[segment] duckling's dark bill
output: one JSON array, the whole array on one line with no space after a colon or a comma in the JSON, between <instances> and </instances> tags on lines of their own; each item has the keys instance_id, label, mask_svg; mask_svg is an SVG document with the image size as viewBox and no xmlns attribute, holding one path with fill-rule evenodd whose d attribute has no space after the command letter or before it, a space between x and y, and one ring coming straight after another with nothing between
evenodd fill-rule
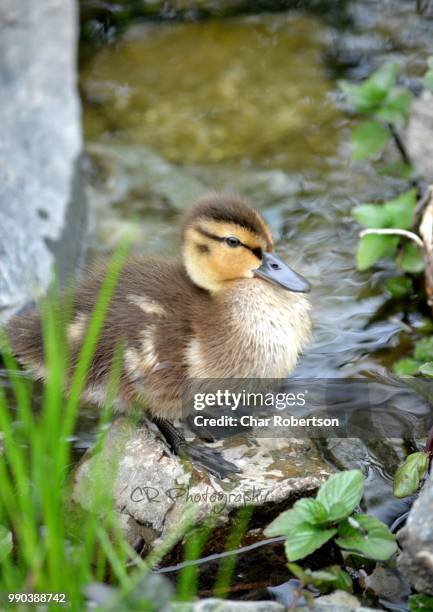
<instances>
[{"instance_id":1,"label":"duckling's dark bill","mask_svg":"<svg viewBox=\"0 0 433 612\"><path fill-rule=\"evenodd\" d=\"M262 264L258 269L254 271L255 275L266 280L273 282L291 291L305 293L310 291L310 283L301 275L296 272L274 254L263 252Z\"/></svg>"}]
</instances>

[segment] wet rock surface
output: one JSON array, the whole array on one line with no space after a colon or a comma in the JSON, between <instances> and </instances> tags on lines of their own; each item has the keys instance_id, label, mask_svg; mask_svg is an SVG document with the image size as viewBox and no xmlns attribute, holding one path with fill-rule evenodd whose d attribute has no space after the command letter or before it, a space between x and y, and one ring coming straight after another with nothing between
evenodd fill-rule
<instances>
[{"instance_id":1,"label":"wet rock surface","mask_svg":"<svg viewBox=\"0 0 433 612\"><path fill-rule=\"evenodd\" d=\"M175 603L166 608L166 612L276 612L282 612L288 608L276 602L270 601L262 601L250 602L223 600L215 598L210 598L201 600L191 604ZM337 591L335 593L317 598L311 607L301 607L291 608L294 610L311 610L314 612L374 612L374 609L361 606L357 598L345 592Z\"/></svg>"},{"instance_id":2,"label":"wet rock surface","mask_svg":"<svg viewBox=\"0 0 433 612\"><path fill-rule=\"evenodd\" d=\"M410 512L405 526L399 533L398 538L403 550L402 554L398 557L397 564L400 571L413 588L420 592L433 595L433 524L432 520L433 510L433 481L431 477L425 485Z\"/></svg>"},{"instance_id":3,"label":"wet rock surface","mask_svg":"<svg viewBox=\"0 0 433 612\"><path fill-rule=\"evenodd\" d=\"M289 506L296 498L313 493L333 471L321 458L316 450L308 440L278 439L230 438L208 446L222 450L224 458L240 467L241 473L228 480L219 480L182 462L171 453L152 426L135 426L127 419L122 418L115 421L110 430L104 447L100 454L93 454L92 448L84 456L75 473L74 499L85 508L92 508L92 493L94 484L101 475L108 486L116 473L113 492L116 507L129 540L133 542L140 536L149 546L166 535L182 522L187 507L192 505L197 513L196 520L200 521L211 514L219 516L223 525L230 510L247 505L281 510Z\"/></svg>"},{"instance_id":4,"label":"wet rock surface","mask_svg":"<svg viewBox=\"0 0 433 612\"><path fill-rule=\"evenodd\" d=\"M433 182L433 93L429 91L424 91L420 97L413 102L411 109L411 113L409 123L407 130L407 147L413 163L416 168L427 182Z\"/></svg>"},{"instance_id":5,"label":"wet rock surface","mask_svg":"<svg viewBox=\"0 0 433 612\"><path fill-rule=\"evenodd\" d=\"M37 2L4 0L0 8L0 103L2 110L2 131L0 150L0 320L4 320L11 313L45 291L52 277L53 265L57 263L61 279L73 268L82 251L82 239L85 216L84 201L79 185L77 163L81 148L80 111L76 86L76 53L77 25L76 4L74 0L41 0Z\"/></svg>"}]
</instances>

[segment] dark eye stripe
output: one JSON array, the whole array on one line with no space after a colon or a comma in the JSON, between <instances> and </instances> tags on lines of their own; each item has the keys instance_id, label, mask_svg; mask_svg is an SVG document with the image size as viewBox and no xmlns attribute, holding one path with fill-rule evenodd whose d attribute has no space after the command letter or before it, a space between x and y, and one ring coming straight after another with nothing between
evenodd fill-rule
<instances>
[{"instance_id":1,"label":"dark eye stripe","mask_svg":"<svg viewBox=\"0 0 433 612\"><path fill-rule=\"evenodd\" d=\"M198 226L193 227L197 232L206 237L213 240L220 242L225 242L227 239L227 237L221 237L217 235L211 233ZM242 246L247 249L251 251L257 258L262 259L262 249L259 247L253 248L239 241L239 246Z\"/></svg>"}]
</instances>

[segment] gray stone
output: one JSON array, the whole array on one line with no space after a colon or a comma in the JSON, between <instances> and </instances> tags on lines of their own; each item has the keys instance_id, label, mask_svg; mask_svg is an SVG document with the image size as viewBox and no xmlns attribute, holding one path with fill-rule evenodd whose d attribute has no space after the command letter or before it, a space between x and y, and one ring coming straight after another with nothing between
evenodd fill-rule
<instances>
[{"instance_id":1,"label":"gray stone","mask_svg":"<svg viewBox=\"0 0 433 612\"><path fill-rule=\"evenodd\" d=\"M433 478L429 479L419 495L410 512L405 527L398 533L398 538L403 551L398 558L397 565L404 577L414 589L420 592L433 595L433 523L432 519L433 513Z\"/></svg>"},{"instance_id":2,"label":"gray stone","mask_svg":"<svg viewBox=\"0 0 433 612\"><path fill-rule=\"evenodd\" d=\"M271 601L233 601L214 598L208 598L192 603L174 603L167 607L164 612L282 612L286 609L282 605Z\"/></svg>"},{"instance_id":3,"label":"gray stone","mask_svg":"<svg viewBox=\"0 0 433 612\"><path fill-rule=\"evenodd\" d=\"M95 493L99 481L103 490L112 485L115 505L128 540L132 543L141 536L149 547L160 542L178 529L181 537L182 523L192 520L198 522L211 515L216 516L220 525L225 526L229 511L247 504L270 507L277 504L289 507L296 497L311 494L330 475L331 470L308 440L230 438L211 445L220 449L224 457L240 467L241 473L228 480L221 481L180 461L178 457L172 454L151 425L138 427L126 418L119 418L113 423L101 452L95 454L94 448L87 451L75 473L74 500L87 510L96 506Z\"/></svg>"},{"instance_id":4,"label":"gray stone","mask_svg":"<svg viewBox=\"0 0 433 612\"><path fill-rule=\"evenodd\" d=\"M423 92L420 98L416 99L412 105L411 113L406 136L407 145L408 151L414 165L426 181L433 182L433 94L427 90Z\"/></svg>"},{"instance_id":5,"label":"gray stone","mask_svg":"<svg viewBox=\"0 0 433 612\"><path fill-rule=\"evenodd\" d=\"M374 609L361 606L359 600L351 594L347 592L338 590L330 594L322 596L316 599L311 609L314 612L375 612Z\"/></svg>"},{"instance_id":6,"label":"gray stone","mask_svg":"<svg viewBox=\"0 0 433 612\"><path fill-rule=\"evenodd\" d=\"M0 146L0 318L5 319L9 314L45 291L52 278L54 262L58 265L60 278L73 268L81 252L84 217L84 200L79 188L77 161L81 149L80 110L76 86L77 8L74 0L3 0L0 7L0 106L2 110L2 131Z\"/></svg>"}]
</instances>

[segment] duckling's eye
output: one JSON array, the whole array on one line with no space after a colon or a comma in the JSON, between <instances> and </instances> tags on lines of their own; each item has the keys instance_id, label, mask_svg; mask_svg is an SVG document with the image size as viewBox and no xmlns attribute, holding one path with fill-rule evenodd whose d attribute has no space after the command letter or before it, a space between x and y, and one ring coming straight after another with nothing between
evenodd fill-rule
<instances>
[{"instance_id":1,"label":"duckling's eye","mask_svg":"<svg viewBox=\"0 0 433 612\"><path fill-rule=\"evenodd\" d=\"M241 243L239 239L233 236L230 236L225 239L227 245L233 248L240 246Z\"/></svg>"}]
</instances>

